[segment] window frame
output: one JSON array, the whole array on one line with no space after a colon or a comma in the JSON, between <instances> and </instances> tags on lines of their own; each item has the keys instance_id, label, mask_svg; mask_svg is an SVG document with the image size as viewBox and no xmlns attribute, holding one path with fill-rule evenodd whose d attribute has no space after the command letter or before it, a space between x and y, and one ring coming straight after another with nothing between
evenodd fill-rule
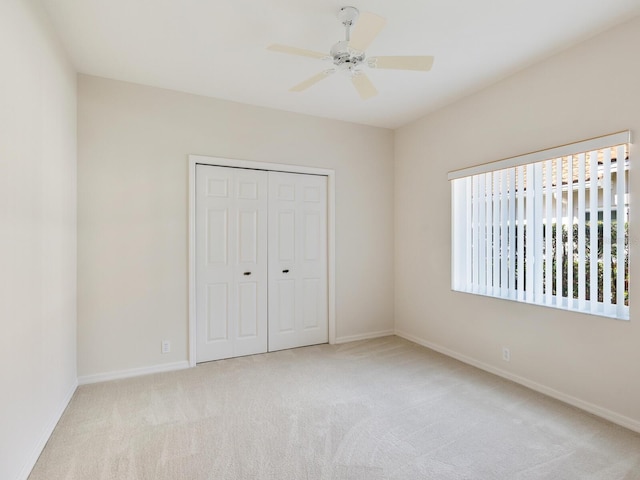
<instances>
[{"instance_id":1,"label":"window frame","mask_svg":"<svg viewBox=\"0 0 640 480\"><path fill-rule=\"evenodd\" d=\"M591 280L596 277L596 284L591 283L589 298L596 298L595 305L586 299L586 293L582 299L579 294L577 299L571 292L565 298L562 293L551 295L548 283L540 278L541 273L533 269L542 270L542 263L558 260L550 257L548 235L543 239L541 228L535 228L536 224L543 225L542 221L532 222L536 218L543 216L544 209L550 207L543 204L543 197L548 198L553 188L561 192L565 190L562 181L543 183L542 178L543 161L547 161L547 179L551 171L550 163L553 161L558 169L556 175L562 175L559 159L576 156L589 155L593 152L621 145L626 145L627 158L620 163L620 154L616 156L616 165L607 164L609 188L612 182L612 173L615 172L616 182L620 182L618 176L621 166L623 175L627 175L631 156L631 132L628 130L560 146L449 172L448 179L451 183L451 290L544 306L548 306L576 312L590 314L623 320L629 320L629 311L628 300L625 305L624 294L615 296L615 301L598 302L597 298L600 293L597 270L591 274ZM493 248L487 247L483 237L487 234L478 235L477 231L492 228L489 241L496 238L495 227L500 229L500 243L503 249L506 234L510 253L513 245L514 251L525 251L524 244L532 245L526 255L526 265L520 262L525 255L518 255L517 260L509 253L509 261L513 265L508 272L508 288L503 285L507 282L505 274L506 255L501 250L498 255L499 262L494 262L492 255L496 255L496 245L499 241L493 240ZM484 180L487 176L495 187L503 181L500 193L500 200L496 200L497 193L492 189L490 199L480 199L478 203L485 204L480 208L476 207L478 200L471 196L471 190L483 192ZM591 255L589 264L598 264L607 258L611 261L611 243L607 243L608 252L601 261L597 253L599 239L595 239L595 254L593 249L594 243L593 233L598 231L597 220L595 226L590 226L591 243L590 247ZM611 203L598 205L598 192L602 188L604 197L604 183L602 187L595 186L596 196L594 197L591 185L589 185L589 201L586 205L586 212L603 211L605 207L612 208ZM549 274L555 276L556 284L559 282L561 289L563 273L567 274L567 290L574 288L573 275L574 261L567 261L567 268L560 268L559 273ZM522 184L515 184L515 176L525 174L530 178L533 194L524 196ZM508 228L509 234L502 233L506 221L510 225L526 224L527 221L531 222L526 234L522 233L516 237L513 232L516 228ZM560 225L573 233L574 226L581 223L550 222L552 217L545 217L545 225ZM589 163L592 167L588 180L597 177L601 167L589 157ZM568 192L576 192L573 179L566 187L567 199L574 197ZM513 271L519 268L521 273L526 269L526 276L523 275L514 282ZM566 245L561 235L556 231L555 245ZM502 190L509 181L509 193L505 202L503 198ZM605 274L602 280L602 292L607 292L607 283L611 287L610 281L605 279ZM476 277L489 276L494 275L493 280L476 282ZM469 250L469 242L480 254L470 255ZM543 260L536 267L532 266L536 255ZM514 214L517 202L518 209L524 209L525 202L527 211ZM624 191L626 181L622 180L623 195L628 198L628 189ZM577 255L584 255L587 250L583 245L583 249L578 248ZM481 228L472 228L474 224L473 218L477 218ZM458 202L462 202L465 212L456 209ZM625 224L613 233L625 233ZM556 247L556 256L562 260L563 254ZM456 233L462 229L464 240L460 240ZM486 270L482 260L476 258L485 256L486 247ZM613 215L609 214L609 227L613 226ZM501 279L496 286L495 278L496 270ZM622 210L628 209L628 204L623 200ZM497 220L491 220L491 215L501 215ZM557 206L558 202L554 202L560 213L562 217L562 207ZM509 205L509 213L505 214L506 201ZM457 182L456 180L467 178L467 182ZM616 288L619 289L620 284L616 276ZM623 258L628 262L628 250ZM628 212L624 217L629 224ZM457 190L463 187L469 191ZM577 253L574 249L571 259ZM485 188L483 196L488 196ZM495 205L501 204L502 210ZM485 212L489 219L485 221ZM623 278L625 269L623 266L622 271ZM588 281L580 280L580 284ZM618 304L622 297L622 305ZM573 166L573 160L568 164ZM507 175L513 175L507 180ZM570 179L575 178L572 173ZM618 258L616 249L616 263ZM543 288L547 289L543 295ZM524 283L527 287L521 288ZM620 246L618 241L616 248ZM544 247L545 253L541 253ZM524 290L528 290L526 296ZM546 246L541 244L546 242Z\"/></svg>"}]
</instances>

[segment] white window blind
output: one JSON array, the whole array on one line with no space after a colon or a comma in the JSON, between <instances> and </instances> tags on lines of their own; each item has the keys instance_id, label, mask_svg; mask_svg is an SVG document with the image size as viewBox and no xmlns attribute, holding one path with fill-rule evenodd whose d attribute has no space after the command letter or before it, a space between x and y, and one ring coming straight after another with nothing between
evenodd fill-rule
<instances>
[{"instance_id":1,"label":"white window blind","mask_svg":"<svg viewBox=\"0 0 640 480\"><path fill-rule=\"evenodd\" d=\"M456 290L624 319L629 319L628 276L628 180L630 135L627 131L449 173L452 184L452 288Z\"/></svg>"}]
</instances>

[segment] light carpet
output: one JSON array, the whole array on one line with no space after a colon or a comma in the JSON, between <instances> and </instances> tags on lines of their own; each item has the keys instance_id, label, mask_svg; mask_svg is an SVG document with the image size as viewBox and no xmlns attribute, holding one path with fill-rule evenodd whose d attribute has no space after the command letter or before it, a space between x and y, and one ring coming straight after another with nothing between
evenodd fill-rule
<instances>
[{"instance_id":1,"label":"light carpet","mask_svg":"<svg viewBox=\"0 0 640 480\"><path fill-rule=\"evenodd\" d=\"M30 476L30 480L107 480L146 479L217 480L264 479L290 480L333 479L373 480L388 479L594 479L640 479L640 435L395 336L340 345L323 345L207 363L192 369L79 387Z\"/></svg>"}]
</instances>

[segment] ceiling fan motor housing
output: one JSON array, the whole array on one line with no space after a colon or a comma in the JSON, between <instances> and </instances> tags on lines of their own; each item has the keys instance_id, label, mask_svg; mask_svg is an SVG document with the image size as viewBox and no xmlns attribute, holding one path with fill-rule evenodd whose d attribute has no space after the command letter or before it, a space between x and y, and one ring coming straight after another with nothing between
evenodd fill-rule
<instances>
[{"instance_id":1,"label":"ceiling fan motor housing","mask_svg":"<svg viewBox=\"0 0 640 480\"><path fill-rule=\"evenodd\" d=\"M351 69L361 64L365 60L365 56L364 52L359 52L354 50L349 47L349 42L345 40L337 43L331 48L330 55L335 66L341 69Z\"/></svg>"}]
</instances>

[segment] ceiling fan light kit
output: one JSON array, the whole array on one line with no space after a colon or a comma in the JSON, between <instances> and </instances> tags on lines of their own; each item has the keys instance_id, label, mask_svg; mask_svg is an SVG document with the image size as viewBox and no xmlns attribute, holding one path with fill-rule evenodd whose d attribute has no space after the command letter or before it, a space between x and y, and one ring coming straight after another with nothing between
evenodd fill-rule
<instances>
[{"instance_id":1,"label":"ceiling fan light kit","mask_svg":"<svg viewBox=\"0 0 640 480\"><path fill-rule=\"evenodd\" d=\"M431 69L433 62L433 56L393 56L367 57L365 52L383 28L386 22L385 18L369 12L360 13L356 7L346 6L340 9L337 17L345 28L345 40L340 41L332 46L328 55L323 53L284 45L274 44L269 46L267 50L329 61L333 62L333 67L310 78L291 88L291 92L302 92L333 73L340 71L348 74L361 99L365 100L374 97L378 92L361 67L367 67L377 69L427 71Z\"/></svg>"}]
</instances>

